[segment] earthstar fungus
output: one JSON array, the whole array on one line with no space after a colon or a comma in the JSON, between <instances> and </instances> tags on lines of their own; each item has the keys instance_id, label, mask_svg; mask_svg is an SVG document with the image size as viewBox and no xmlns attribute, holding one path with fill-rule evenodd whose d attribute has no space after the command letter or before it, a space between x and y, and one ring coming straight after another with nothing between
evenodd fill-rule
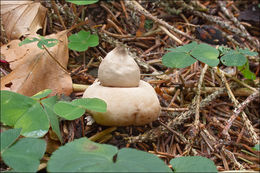
<instances>
[{"instance_id":1,"label":"earthstar fungus","mask_svg":"<svg viewBox=\"0 0 260 173\"><path fill-rule=\"evenodd\" d=\"M97 123L102 125L109 126L117 126L140 125L144 125L149 123L157 119L160 113L161 107L155 91L152 86L148 83L140 79L140 71L138 66L132 57L128 53L126 49L122 47L117 47L107 54L107 55L101 63L99 67L98 73L98 77L99 81L95 81L92 85L87 88L83 95L83 98L98 98L104 100L107 104L107 111L104 113L90 111L94 118Z\"/></svg>"}]
</instances>

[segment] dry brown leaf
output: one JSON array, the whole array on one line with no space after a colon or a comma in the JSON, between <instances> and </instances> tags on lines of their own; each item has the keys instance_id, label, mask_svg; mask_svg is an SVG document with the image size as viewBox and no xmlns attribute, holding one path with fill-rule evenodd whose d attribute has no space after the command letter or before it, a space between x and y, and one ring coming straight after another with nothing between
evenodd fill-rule
<instances>
[{"instance_id":1,"label":"dry brown leaf","mask_svg":"<svg viewBox=\"0 0 260 173\"><path fill-rule=\"evenodd\" d=\"M7 36L9 40L12 39L17 39L23 36L31 34L36 34L37 31L44 25L47 9L40 4L40 2L35 2L28 0L24 1L18 0L20 1L1 0L1 13L2 23L4 27Z\"/></svg>"},{"instance_id":2,"label":"dry brown leaf","mask_svg":"<svg viewBox=\"0 0 260 173\"><path fill-rule=\"evenodd\" d=\"M10 63L10 67L13 71L9 74L1 79L1 90L10 90L27 96L31 96L37 93L42 90L47 89L52 89L52 95L55 95L56 93L68 95L72 92L72 80L69 74L64 71L48 54L46 51L41 49L37 47L37 42L32 43L21 46L18 45L21 40L14 40L9 43L1 47L1 57L5 60ZM68 55L67 37L65 33L67 31L62 31L62 32L45 37L48 38L54 38L59 40L57 45L48 49L55 58L66 68L67 66L69 56Z\"/></svg>"}]
</instances>

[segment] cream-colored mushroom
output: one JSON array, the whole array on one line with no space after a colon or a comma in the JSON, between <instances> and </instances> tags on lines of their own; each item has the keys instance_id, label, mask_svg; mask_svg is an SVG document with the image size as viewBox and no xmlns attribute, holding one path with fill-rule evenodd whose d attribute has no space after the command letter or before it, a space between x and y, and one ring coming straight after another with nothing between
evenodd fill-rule
<instances>
[{"instance_id":1,"label":"cream-colored mushroom","mask_svg":"<svg viewBox=\"0 0 260 173\"><path fill-rule=\"evenodd\" d=\"M140 77L140 71L138 66L132 57L128 55L126 49L123 47L117 47L110 52L109 52L99 66L98 75L99 80L103 86L124 87L136 87L139 85Z\"/></svg>"},{"instance_id":2,"label":"cream-colored mushroom","mask_svg":"<svg viewBox=\"0 0 260 173\"><path fill-rule=\"evenodd\" d=\"M98 77L100 81L95 81L92 85L88 87L84 93L83 98L98 98L104 100L107 104L107 111L103 113L91 111L93 117L96 122L102 125L111 126L143 125L151 122L157 119L160 113L161 107L155 91L152 86L148 83L140 79L140 71L136 63L133 58L129 56L124 48L119 48L117 47L109 53L102 62L99 69ZM121 72L124 74L123 76Z\"/></svg>"},{"instance_id":3,"label":"cream-colored mushroom","mask_svg":"<svg viewBox=\"0 0 260 173\"><path fill-rule=\"evenodd\" d=\"M158 100L157 96L153 88L150 84L146 82L141 80L138 87L125 88L121 87L109 87L101 86L100 82L96 82L87 89L82 97L95 98L99 98L103 100L107 103L107 111L104 113L92 112L94 118L96 122L103 125L112 126L140 125L143 125L151 122L157 119L160 112L160 104Z\"/></svg>"}]
</instances>

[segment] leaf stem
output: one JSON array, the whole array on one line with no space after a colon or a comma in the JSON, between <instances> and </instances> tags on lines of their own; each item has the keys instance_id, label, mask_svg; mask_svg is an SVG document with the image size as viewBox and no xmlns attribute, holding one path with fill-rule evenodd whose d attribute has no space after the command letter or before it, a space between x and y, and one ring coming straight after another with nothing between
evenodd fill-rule
<instances>
[{"instance_id":1,"label":"leaf stem","mask_svg":"<svg viewBox=\"0 0 260 173\"><path fill-rule=\"evenodd\" d=\"M98 141L96 140L100 139L109 134L118 128L116 127L111 127L98 133L94 135L89 138L91 141Z\"/></svg>"},{"instance_id":2,"label":"leaf stem","mask_svg":"<svg viewBox=\"0 0 260 173\"><path fill-rule=\"evenodd\" d=\"M45 45L42 45L45 50L54 61L67 73L70 74L70 72L68 72L68 70L64 67L62 65L49 51L46 47Z\"/></svg>"}]
</instances>

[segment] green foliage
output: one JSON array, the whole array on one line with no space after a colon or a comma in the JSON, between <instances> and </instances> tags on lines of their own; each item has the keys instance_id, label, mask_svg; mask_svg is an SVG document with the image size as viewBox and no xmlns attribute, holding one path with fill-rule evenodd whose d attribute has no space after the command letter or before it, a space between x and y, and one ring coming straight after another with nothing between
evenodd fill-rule
<instances>
[{"instance_id":1,"label":"green foliage","mask_svg":"<svg viewBox=\"0 0 260 173\"><path fill-rule=\"evenodd\" d=\"M68 120L73 120L78 118L81 116L85 113L86 109L98 112L106 112L107 105L106 104L103 100L96 98L80 98L82 99L77 99L70 102L61 101L54 105L54 112L60 116Z\"/></svg>"},{"instance_id":2,"label":"green foliage","mask_svg":"<svg viewBox=\"0 0 260 173\"><path fill-rule=\"evenodd\" d=\"M220 56L222 56L227 53L232 49L224 46L219 46L218 49L220 53Z\"/></svg>"},{"instance_id":3,"label":"green foliage","mask_svg":"<svg viewBox=\"0 0 260 173\"><path fill-rule=\"evenodd\" d=\"M51 89L47 89L42 91L41 91L36 94L30 98L32 98L38 100L48 96L52 91Z\"/></svg>"},{"instance_id":4,"label":"green foliage","mask_svg":"<svg viewBox=\"0 0 260 173\"><path fill-rule=\"evenodd\" d=\"M111 145L95 143L84 137L73 141L61 147L53 153L47 165L48 172L123 172L172 172L172 170L160 159L156 156L152 154L134 149L128 148L124 148L119 150L115 147ZM1 133L1 154L4 162L15 171L22 172L36 172L40 162L39 161L43 156L46 149L46 144L44 140L32 138L23 138L15 142L19 136L21 129L11 129ZM181 157L173 159L170 162L175 172L217 172L216 166L214 164L210 159L198 156L191 156L187 157Z\"/></svg>"},{"instance_id":5,"label":"green foliage","mask_svg":"<svg viewBox=\"0 0 260 173\"><path fill-rule=\"evenodd\" d=\"M219 63L219 58L221 62L221 63L227 66L238 66L238 68L244 76L245 78L250 79L254 79L256 78L254 74L249 69L249 65L246 56L256 56L259 54L255 52L252 52L248 49L242 49L238 48L235 50L222 46L221 46L217 49L207 44L202 43L200 44L195 43L197 42L192 42L192 43L182 46L173 49L173 48L167 49L171 51L167 53L162 57L162 63L166 66L172 68L184 68L189 66L196 62L198 60L213 67L218 65Z\"/></svg>"},{"instance_id":6,"label":"green foliage","mask_svg":"<svg viewBox=\"0 0 260 173\"><path fill-rule=\"evenodd\" d=\"M117 154L117 160L115 164L116 168L114 172L118 171L117 172L124 170L128 170L128 172L172 172L171 169L170 170L168 166L166 166L164 162L156 156L152 154L134 149L128 148L122 148Z\"/></svg>"},{"instance_id":7,"label":"green foliage","mask_svg":"<svg viewBox=\"0 0 260 173\"><path fill-rule=\"evenodd\" d=\"M87 47L94 47L98 45L99 43L99 39L97 35L95 34L90 34L90 31L86 31L82 30L81 31L75 34L73 34L68 38L69 40L69 42L68 46L71 50L80 51L78 52L85 51L89 48Z\"/></svg>"},{"instance_id":8,"label":"green foliage","mask_svg":"<svg viewBox=\"0 0 260 173\"><path fill-rule=\"evenodd\" d=\"M197 61L188 54L190 53L182 52L170 52L168 53L163 56L162 63L168 67L175 68L184 68L191 65ZM173 56L174 58L174 59L172 58Z\"/></svg>"},{"instance_id":9,"label":"green foliage","mask_svg":"<svg viewBox=\"0 0 260 173\"><path fill-rule=\"evenodd\" d=\"M14 129L12 130L8 130L4 132L1 133L1 141L8 141L8 146L6 142L4 142L7 148L2 152L1 150L1 154L3 161L10 167L14 169L11 171L20 172L36 172L40 163L40 160L43 156L46 149L46 144L44 140L32 138L23 138L18 141L15 144L14 141L18 138L20 130L21 129Z\"/></svg>"},{"instance_id":10,"label":"green foliage","mask_svg":"<svg viewBox=\"0 0 260 173\"><path fill-rule=\"evenodd\" d=\"M240 49L239 47L239 49L237 48L239 53L250 56L256 56L259 54L257 52L253 52L248 49L249 48L244 49Z\"/></svg>"},{"instance_id":11,"label":"green foliage","mask_svg":"<svg viewBox=\"0 0 260 173\"><path fill-rule=\"evenodd\" d=\"M24 96L20 94L8 91L1 91L1 122L5 124L10 126L14 126L14 128L22 128L21 135L28 137L42 137L47 133L49 128L49 124L51 124L52 129L55 132L61 141L61 136L59 128L58 117L53 111L53 105L57 102L57 97L55 96L43 100L41 99L45 97L50 94L51 90L48 89L38 93L30 98L31 97Z\"/></svg>"},{"instance_id":12,"label":"green foliage","mask_svg":"<svg viewBox=\"0 0 260 173\"><path fill-rule=\"evenodd\" d=\"M192 42L192 43L181 46L178 47L173 49L174 48L167 49L173 52L184 52L188 54L190 53L193 48L198 46L199 45L195 42Z\"/></svg>"},{"instance_id":13,"label":"green foliage","mask_svg":"<svg viewBox=\"0 0 260 173\"><path fill-rule=\"evenodd\" d=\"M241 49L237 47L236 50L232 50L232 49L221 46L218 48L221 54L221 58L220 59L223 64L227 66L244 66L247 61L246 55L247 56L256 56L259 54L255 52L251 52L248 48L246 49Z\"/></svg>"},{"instance_id":14,"label":"green foliage","mask_svg":"<svg viewBox=\"0 0 260 173\"><path fill-rule=\"evenodd\" d=\"M244 55L236 51L233 50L228 52L220 58L221 61L224 65L229 66L242 66L246 63L247 59L245 56L242 56Z\"/></svg>"},{"instance_id":15,"label":"green foliage","mask_svg":"<svg viewBox=\"0 0 260 173\"><path fill-rule=\"evenodd\" d=\"M54 106L57 102L57 98L58 97L54 96L43 100L41 100L41 103L44 108L45 114L46 114L52 129L56 134L61 142L62 142L61 132L60 132L58 116L54 113L53 108Z\"/></svg>"},{"instance_id":16,"label":"green foliage","mask_svg":"<svg viewBox=\"0 0 260 173\"><path fill-rule=\"evenodd\" d=\"M98 0L65 0L68 2L78 5L87 5L92 4L98 2Z\"/></svg>"},{"instance_id":17,"label":"green foliage","mask_svg":"<svg viewBox=\"0 0 260 173\"><path fill-rule=\"evenodd\" d=\"M3 132L0 134L1 148L1 156L2 154L8 147L14 143L16 139L20 136L21 129L9 129L11 130L7 130Z\"/></svg>"},{"instance_id":18,"label":"green foliage","mask_svg":"<svg viewBox=\"0 0 260 173\"><path fill-rule=\"evenodd\" d=\"M29 137L40 137L44 135L48 132L49 126L49 121L45 112L40 102L40 101L34 99L20 94L8 91L0 91L1 93L1 122L5 124L10 126L14 126L14 128L22 128L21 134L24 136Z\"/></svg>"},{"instance_id":19,"label":"green foliage","mask_svg":"<svg viewBox=\"0 0 260 173\"><path fill-rule=\"evenodd\" d=\"M199 156L187 156L185 157L181 157L175 158L170 161L170 164L173 166L174 172L178 173L181 172L212 172L210 173L218 172L216 166L215 166L213 161L207 158Z\"/></svg>"},{"instance_id":20,"label":"green foliage","mask_svg":"<svg viewBox=\"0 0 260 173\"><path fill-rule=\"evenodd\" d=\"M48 163L47 170L50 172L120 172L124 171L127 172L171 172L170 168L164 164L164 162L154 155L146 152L140 151L133 149L126 148L119 150L115 147L111 145L101 144L95 143L91 141L86 138L81 138L65 145L54 152L50 159ZM115 155L117 155L115 163L113 159Z\"/></svg>"},{"instance_id":21,"label":"green foliage","mask_svg":"<svg viewBox=\"0 0 260 173\"><path fill-rule=\"evenodd\" d=\"M201 44L197 44L196 42L192 42L192 43L182 46L180 46L174 49L169 49L171 52L168 53L163 56L162 61L163 64L168 67L175 68L184 68L189 66L196 62L198 60L207 64L210 66L217 66L219 62L218 58L219 54L219 52L214 48L208 45L203 43Z\"/></svg>"},{"instance_id":22,"label":"green foliage","mask_svg":"<svg viewBox=\"0 0 260 173\"><path fill-rule=\"evenodd\" d=\"M25 38L24 40L19 43L19 47L20 46L34 42L39 41L39 39L37 38Z\"/></svg>"},{"instance_id":23,"label":"green foliage","mask_svg":"<svg viewBox=\"0 0 260 173\"><path fill-rule=\"evenodd\" d=\"M260 143L256 144L253 148L253 150L260 151Z\"/></svg>"},{"instance_id":24,"label":"green foliage","mask_svg":"<svg viewBox=\"0 0 260 173\"><path fill-rule=\"evenodd\" d=\"M55 46L58 42L58 40L56 39L48 39L42 38L37 44L37 45L40 49L44 49L43 46L43 45L47 47L48 48Z\"/></svg>"},{"instance_id":25,"label":"green foliage","mask_svg":"<svg viewBox=\"0 0 260 173\"><path fill-rule=\"evenodd\" d=\"M150 30L153 26L153 21L149 19L146 19L145 21L145 25L144 26L146 30Z\"/></svg>"},{"instance_id":26,"label":"green foliage","mask_svg":"<svg viewBox=\"0 0 260 173\"><path fill-rule=\"evenodd\" d=\"M238 69L243 75L244 77L248 79L255 80L256 79L256 75L252 72L251 72L249 68L249 63L247 59L246 62L243 66L239 66Z\"/></svg>"},{"instance_id":27,"label":"green foliage","mask_svg":"<svg viewBox=\"0 0 260 173\"><path fill-rule=\"evenodd\" d=\"M191 65L197 61L192 57L190 56L190 52L193 47L197 45L196 42L191 42L193 43L182 46L178 47L175 49L168 49L173 52L170 52L164 55L162 59L162 63L168 67L175 68L184 68ZM172 58L173 56L174 58L174 59Z\"/></svg>"},{"instance_id":28,"label":"green foliage","mask_svg":"<svg viewBox=\"0 0 260 173\"><path fill-rule=\"evenodd\" d=\"M219 51L207 44L201 43L203 44L198 44L197 46L192 49L190 54L195 58L200 61L204 63L209 65L210 66L217 66L219 63L219 58L218 60L219 52Z\"/></svg>"},{"instance_id":29,"label":"green foliage","mask_svg":"<svg viewBox=\"0 0 260 173\"><path fill-rule=\"evenodd\" d=\"M223 64L227 66L237 66L239 71L243 74L243 76L247 79L255 80L256 78L255 74L249 70L249 63L246 57L247 56L257 56L258 54L257 52L253 52L248 49L249 48L243 49L241 49L237 47L236 50L232 50L232 49L221 46L220 45L219 50L221 54L221 58L220 59Z\"/></svg>"},{"instance_id":30,"label":"green foliage","mask_svg":"<svg viewBox=\"0 0 260 173\"><path fill-rule=\"evenodd\" d=\"M52 129L57 135L61 142L62 141L57 114L66 119L71 120L78 118L84 114L86 109L98 112L106 112L107 105L103 100L95 98L88 98L76 99L71 102L67 102L61 101L57 103L57 97L53 96L45 99L51 92L50 88L40 92L31 97L24 96L20 94L14 92L6 91L1 91L1 122L9 126L16 128L22 128L21 135L28 137L41 137L45 135L48 131L50 124Z\"/></svg>"},{"instance_id":31,"label":"green foliage","mask_svg":"<svg viewBox=\"0 0 260 173\"><path fill-rule=\"evenodd\" d=\"M115 147L111 145L95 143L84 137L73 141L61 147L53 153L48 163L47 168L48 172L123 172L172 172L170 168L160 159L156 156L152 154L134 149L128 148L124 148L119 150ZM3 161L14 171L21 172L36 172L38 167L46 149L46 144L44 140L32 138L23 138L15 142L19 136L21 129L11 129L1 133L1 153ZM181 157L170 160L170 164L173 166L174 172L217 172L216 167L212 161L206 158L198 156L192 156L190 157Z\"/></svg>"},{"instance_id":32,"label":"green foliage","mask_svg":"<svg viewBox=\"0 0 260 173\"><path fill-rule=\"evenodd\" d=\"M21 43L20 41L19 46L21 46L25 44L30 44L28 43L36 42L38 41L37 45L40 49L44 49L43 46L43 45L49 48L50 47L51 47L55 46L58 42L58 40L56 39L52 39L54 38L47 39L41 36L40 37L39 35L40 39L36 38L25 38Z\"/></svg>"}]
</instances>

